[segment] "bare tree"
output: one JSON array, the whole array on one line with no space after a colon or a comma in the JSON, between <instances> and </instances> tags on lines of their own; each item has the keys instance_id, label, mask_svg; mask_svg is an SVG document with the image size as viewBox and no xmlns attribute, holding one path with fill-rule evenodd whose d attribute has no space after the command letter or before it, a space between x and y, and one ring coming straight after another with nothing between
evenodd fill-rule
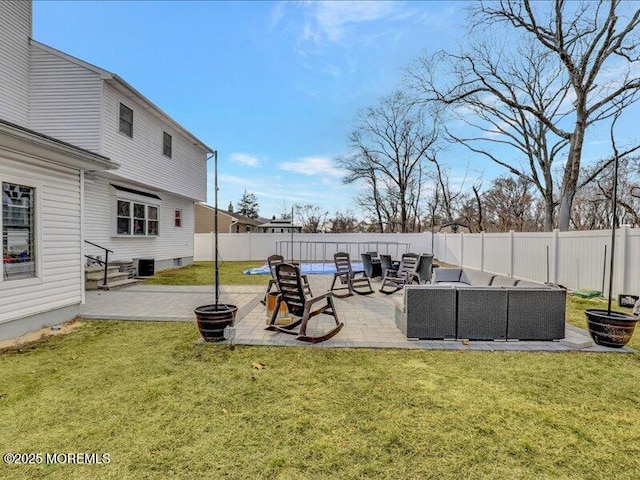
<instances>
[{"instance_id":1,"label":"bare tree","mask_svg":"<svg viewBox=\"0 0 640 480\"><path fill-rule=\"evenodd\" d=\"M395 231L406 232L414 230L419 222L423 179L427 161L435 162L436 145L438 130L433 120L429 119L429 127L426 111L413 103L401 92L397 92L390 96L383 97L378 105L366 109L359 113L356 119L355 128L350 137L350 142L355 151L354 156L338 158L338 164L348 172L344 180L348 185L363 180L369 188L365 193L360 195L356 200L376 221L381 231Z\"/></svg>"},{"instance_id":2,"label":"bare tree","mask_svg":"<svg viewBox=\"0 0 640 480\"><path fill-rule=\"evenodd\" d=\"M472 27L489 26L492 38L508 37L511 44L526 45L530 54L524 55L522 63L508 53L486 50L487 46L477 42L467 51L460 54L442 53L456 79L453 86L443 88L436 84L433 65L423 62L422 67L429 67L426 74L414 68L411 76L422 90L423 98L447 105L465 105L470 103L485 113L484 121L496 128L497 133L511 139L506 142L512 146L522 143L525 147L522 151L532 157L545 175L549 172L543 165L551 162L567 146L568 152L558 196L558 225L563 231L569 228L572 203L579 186L582 152L586 130L595 123L612 118L616 111L623 110L636 101L640 80L640 41L639 37L640 11L635 5L617 0L575 3L555 0L553 4L523 0L502 0L495 2L481 2L473 12ZM547 202L547 217L551 217L553 187L551 178L536 179L532 167L528 175L522 175L522 169L510 169L512 173L534 182ZM506 167L513 166L511 161L494 157ZM526 82L534 79L533 89L528 88ZM541 70L536 67L539 58L544 64ZM562 75L549 76L554 70ZM565 109L569 100L572 108ZM545 220L546 229L551 223ZM515 131L517 138L510 136Z\"/></svg>"},{"instance_id":3,"label":"bare tree","mask_svg":"<svg viewBox=\"0 0 640 480\"><path fill-rule=\"evenodd\" d=\"M361 222L357 219L352 211L347 211L343 213L341 212L336 212L333 218L331 218L328 222L330 225L330 233L350 233L357 232L361 231Z\"/></svg>"},{"instance_id":4,"label":"bare tree","mask_svg":"<svg viewBox=\"0 0 640 480\"><path fill-rule=\"evenodd\" d=\"M613 216L612 202L613 194L613 177L615 173L613 162L617 157L619 163L617 204L620 208L617 217L620 222L636 226L640 225L640 157L630 156L640 150L640 145L636 144L620 152L615 135L615 127L623 111L619 109L615 114L610 129L610 138L612 150L612 157L599 162L588 170L576 197L576 207L572 213L572 222L577 229L583 229L612 228Z\"/></svg>"},{"instance_id":5,"label":"bare tree","mask_svg":"<svg viewBox=\"0 0 640 480\"><path fill-rule=\"evenodd\" d=\"M329 212L316 205L310 204L296 204L294 207L295 212L298 219L301 223L303 233L319 233L324 229Z\"/></svg>"},{"instance_id":6,"label":"bare tree","mask_svg":"<svg viewBox=\"0 0 640 480\"><path fill-rule=\"evenodd\" d=\"M449 109L449 116L455 118L465 134L458 134L450 128L446 128L447 140L462 145L504 167L511 173L536 187L545 201L546 211L546 230L553 229L555 207L553 167L555 161L566 149L569 141L556 135L536 117L511 105L517 102L526 102L558 122L567 115L565 101L569 92L569 81L563 80L550 55L531 42L518 46L512 54L497 46L479 41L471 44L468 52L459 55L441 52L430 58L422 58L415 62L408 71L412 85L420 96L456 107ZM442 76L437 73L442 68L455 75L453 87L440 87L437 83ZM469 85L479 83L488 86L489 93L485 90L468 93ZM503 102L498 95L510 101Z\"/></svg>"},{"instance_id":7,"label":"bare tree","mask_svg":"<svg viewBox=\"0 0 640 480\"><path fill-rule=\"evenodd\" d=\"M293 206L283 199L279 205L278 206L277 214L278 218L290 220L291 218L291 214Z\"/></svg>"},{"instance_id":8,"label":"bare tree","mask_svg":"<svg viewBox=\"0 0 640 480\"><path fill-rule=\"evenodd\" d=\"M506 232L510 230L521 231L538 231L543 226L538 224L536 198L532 191L532 184L521 178L515 179L511 177L500 177L493 180L491 187L484 194L484 202L486 217L487 231Z\"/></svg>"}]
</instances>

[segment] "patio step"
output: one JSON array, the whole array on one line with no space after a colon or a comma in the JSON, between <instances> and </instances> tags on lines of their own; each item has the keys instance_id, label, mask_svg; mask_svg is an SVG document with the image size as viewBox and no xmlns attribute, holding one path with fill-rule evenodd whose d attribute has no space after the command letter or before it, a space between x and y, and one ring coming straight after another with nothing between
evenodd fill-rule
<instances>
[{"instance_id":1,"label":"patio step","mask_svg":"<svg viewBox=\"0 0 640 480\"><path fill-rule=\"evenodd\" d=\"M103 285L104 279L104 266L95 266L85 267L85 290L107 289L119 286L127 285L132 283L136 283L136 279L130 279L130 273L120 271L119 266L107 266L107 285Z\"/></svg>"},{"instance_id":2,"label":"patio step","mask_svg":"<svg viewBox=\"0 0 640 480\"><path fill-rule=\"evenodd\" d=\"M125 278L125 279L114 281L113 282L109 281L106 285L98 285L97 289L106 290L110 290L119 288L138 283L139 280L131 278Z\"/></svg>"}]
</instances>

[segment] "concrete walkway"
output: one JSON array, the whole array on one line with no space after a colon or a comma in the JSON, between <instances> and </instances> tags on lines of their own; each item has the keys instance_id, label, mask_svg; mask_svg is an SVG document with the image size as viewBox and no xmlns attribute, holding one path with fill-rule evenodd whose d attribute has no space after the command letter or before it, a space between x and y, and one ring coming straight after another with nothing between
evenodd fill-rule
<instances>
[{"instance_id":1,"label":"concrete walkway","mask_svg":"<svg viewBox=\"0 0 640 480\"><path fill-rule=\"evenodd\" d=\"M355 296L344 299L335 299L336 309L345 326L335 337L314 347L347 347L501 351L532 351L567 352L571 351L628 353L634 351L629 348L615 349L594 345L586 331L567 325L565 339L557 342L513 341L470 341L466 346L462 341L408 340L395 326L392 297L402 295L401 291L391 296L376 293L366 296ZM214 286L168 286L136 285L118 290L87 292L85 305L81 306L81 316L90 319L149 321L183 321L196 322L193 311L196 307L214 302ZM265 330L266 322L266 309L260 302L264 296L265 286L221 286L221 303L229 303L239 306L233 343L251 345L310 345L296 340L294 336ZM314 293L327 292L333 276L321 275L308 275ZM316 334L333 326L333 318L322 315L309 322L310 334ZM372 281L372 285L376 291L380 284Z\"/></svg>"}]
</instances>

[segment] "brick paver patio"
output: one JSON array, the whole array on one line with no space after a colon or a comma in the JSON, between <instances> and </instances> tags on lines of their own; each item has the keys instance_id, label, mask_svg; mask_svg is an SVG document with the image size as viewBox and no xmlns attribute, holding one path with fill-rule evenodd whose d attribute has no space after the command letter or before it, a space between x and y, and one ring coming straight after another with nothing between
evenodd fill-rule
<instances>
[{"instance_id":1,"label":"brick paver patio","mask_svg":"<svg viewBox=\"0 0 640 480\"><path fill-rule=\"evenodd\" d=\"M470 341L467 346L461 341L409 340L396 328L392 297L401 296L402 292L389 296L377 292L379 282L372 281L376 293L366 296L354 296L343 299L335 299L336 309L345 326L336 336L313 347L346 347L510 351L572 351L628 353L634 351L630 348L616 349L599 346L592 343L588 333L571 325L567 325L565 340L557 342L509 341ZM194 309L198 306L213 303L213 286L167 286L135 285L120 290L87 292L85 305L81 306L81 315L88 319L155 321L195 321ZM265 286L234 285L221 287L221 302L237 305L239 309L236 322L234 343L252 345L289 345L302 346L310 344L297 341L294 336L265 330L266 322L266 309L260 302L264 295ZM332 279L331 275L308 275L314 293L319 294L328 290ZM315 334L334 325L332 317L320 315L309 322L309 333Z\"/></svg>"}]
</instances>

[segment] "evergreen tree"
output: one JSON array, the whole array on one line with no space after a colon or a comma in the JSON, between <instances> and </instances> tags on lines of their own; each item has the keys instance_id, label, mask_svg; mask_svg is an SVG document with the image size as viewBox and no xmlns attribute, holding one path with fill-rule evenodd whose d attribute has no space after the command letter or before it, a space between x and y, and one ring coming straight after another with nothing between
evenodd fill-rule
<instances>
[{"instance_id":1,"label":"evergreen tree","mask_svg":"<svg viewBox=\"0 0 640 480\"><path fill-rule=\"evenodd\" d=\"M259 208L257 198L255 194L247 192L246 188L240 200L237 205L237 209L238 213L248 217L254 219L258 218L259 214Z\"/></svg>"}]
</instances>

